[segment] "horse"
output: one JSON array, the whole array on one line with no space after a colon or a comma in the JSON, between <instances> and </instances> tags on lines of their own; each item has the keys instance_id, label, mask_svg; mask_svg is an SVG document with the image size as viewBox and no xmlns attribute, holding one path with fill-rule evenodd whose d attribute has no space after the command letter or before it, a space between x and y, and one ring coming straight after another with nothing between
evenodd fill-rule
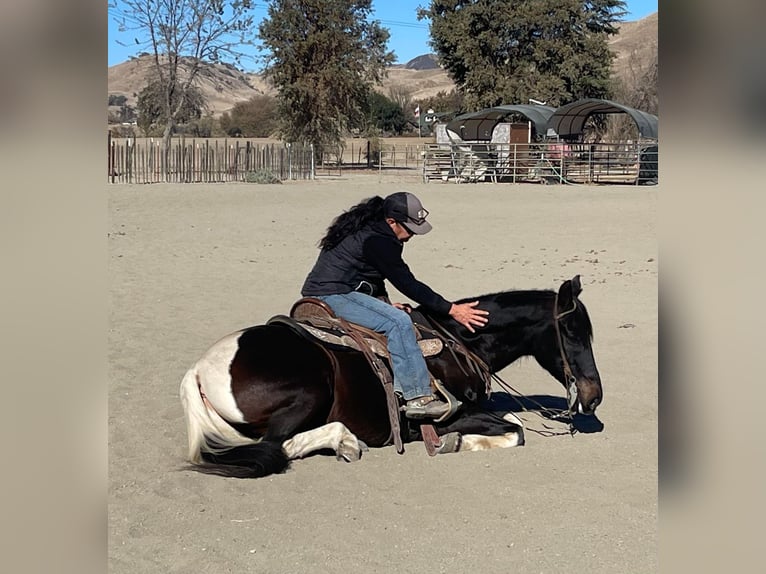
<instances>
[{"instance_id":1,"label":"horse","mask_svg":"<svg viewBox=\"0 0 766 574\"><path fill-rule=\"evenodd\" d=\"M322 344L279 322L250 327L227 335L214 344L186 373L179 388L186 421L190 468L209 474L237 477L261 477L286 471L292 460L330 449L339 460L356 461L367 447L381 447L391 443L392 435L383 385L362 353L348 348ZM562 283L558 290L507 291L463 299L480 301L478 307L489 311L489 322L473 334L452 319L437 323L485 363L491 373L498 372L522 356L531 356L568 391L570 411L593 415L602 398L602 387L592 348L593 329L586 308L578 298L582 290L579 275ZM431 424L444 443L442 452L471 451L524 445L523 422L512 412L498 413L483 408L490 391L487 379L461 365L455 352L443 352L426 360L430 373L464 403L448 420ZM400 417L404 443L422 439L418 422ZM414 311L434 321L433 317L418 306Z\"/></svg>"}]
</instances>

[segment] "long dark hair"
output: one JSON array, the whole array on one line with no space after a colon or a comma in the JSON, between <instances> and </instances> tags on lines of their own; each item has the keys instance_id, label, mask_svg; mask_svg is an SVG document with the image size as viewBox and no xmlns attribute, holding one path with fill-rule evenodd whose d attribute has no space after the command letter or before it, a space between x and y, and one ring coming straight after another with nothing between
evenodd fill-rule
<instances>
[{"instance_id":1,"label":"long dark hair","mask_svg":"<svg viewBox=\"0 0 766 574\"><path fill-rule=\"evenodd\" d=\"M383 205L384 199L379 196L374 196L363 201L336 217L328 228L324 237L320 240L319 245L320 249L325 250L331 249L337 245L346 237L360 229L369 222L378 219L383 219Z\"/></svg>"}]
</instances>

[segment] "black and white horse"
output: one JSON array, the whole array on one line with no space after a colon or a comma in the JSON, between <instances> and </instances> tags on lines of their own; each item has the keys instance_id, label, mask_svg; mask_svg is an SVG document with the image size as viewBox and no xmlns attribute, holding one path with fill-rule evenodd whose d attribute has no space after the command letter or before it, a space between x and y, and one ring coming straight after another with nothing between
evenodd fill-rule
<instances>
[{"instance_id":1,"label":"black and white horse","mask_svg":"<svg viewBox=\"0 0 766 574\"><path fill-rule=\"evenodd\" d=\"M291 460L328 448L339 458L351 462L360 458L363 446L378 447L391 443L391 430L383 387L362 353L346 348L329 347L302 336L289 327L279 323L255 326L233 333L216 342L188 371L181 382L180 394L186 418L190 461L199 471L241 477L259 477L284 471ZM567 389L572 410L592 415L602 399L602 386L591 347L592 327L586 308L578 298L582 288L578 277L563 282L558 291L509 291L468 298L480 302L478 307L489 311L489 324L472 334L452 320L442 326L465 345L495 373L523 356L531 356ZM480 408L487 397L486 379L457 365L455 354L445 351L427 360L430 372L464 403L454 416L434 426L438 435L460 438L451 450L468 451L521 445L524 441L523 424L512 412L496 413ZM402 418L401 425L404 442L420 439L419 425Z\"/></svg>"}]
</instances>

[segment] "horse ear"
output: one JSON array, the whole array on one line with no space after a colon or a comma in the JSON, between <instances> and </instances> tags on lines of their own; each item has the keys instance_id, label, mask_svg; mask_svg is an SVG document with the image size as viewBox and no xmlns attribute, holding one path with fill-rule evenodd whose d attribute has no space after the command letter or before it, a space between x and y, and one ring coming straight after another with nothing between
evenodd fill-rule
<instances>
[{"instance_id":1,"label":"horse ear","mask_svg":"<svg viewBox=\"0 0 766 574\"><path fill-rule=\"evenodd\" d=\"M558 292L558 307L556 311L557 313L561 313L563 311L572 307L573 299L572 280L566 280L561 285Z\"/></svg>"},{"instance_id":2,"label":"horse ear","mask_svg":"<svg viewBox=\"0 0 766 574\"><path fill-rule=\"evenodd\" d=\"M576 275L572 280L572 293L574 297L577 297L582 291L581 283L580 279L580 275Z\"/></svg>"},{"instance_id":3,"label":"horse ear","mask_svg":"<svg viewBox=\"0 0 766 574\"><path fill-rule=\"evenodd\" d=\"M579 274L571 280L567 280L562 283L559 289L558 296L558 306L557 313L561 313L573 307L575 298L582 292Z\"/></svg>"}]
</instances>

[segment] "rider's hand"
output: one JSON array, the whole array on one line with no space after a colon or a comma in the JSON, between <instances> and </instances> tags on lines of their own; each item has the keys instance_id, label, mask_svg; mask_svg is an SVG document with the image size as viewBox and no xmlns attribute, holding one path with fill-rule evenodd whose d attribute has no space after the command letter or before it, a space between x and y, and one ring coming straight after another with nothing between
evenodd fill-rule
<instances>
[{"instance_id":1,"label":"rider's hand","mask_svg":"<svg viewBox=\"0 0 766 574\"><path fill-rule=\"evenodd\" d=\"M452 318L465 327L473 334L475 331L474 327L480 327L485 326L488 321L487 317L490 312L474 308L478 305L479 301L469 302L471 303L452 304L449 314Z\"/></svg>"}]
</instances>

